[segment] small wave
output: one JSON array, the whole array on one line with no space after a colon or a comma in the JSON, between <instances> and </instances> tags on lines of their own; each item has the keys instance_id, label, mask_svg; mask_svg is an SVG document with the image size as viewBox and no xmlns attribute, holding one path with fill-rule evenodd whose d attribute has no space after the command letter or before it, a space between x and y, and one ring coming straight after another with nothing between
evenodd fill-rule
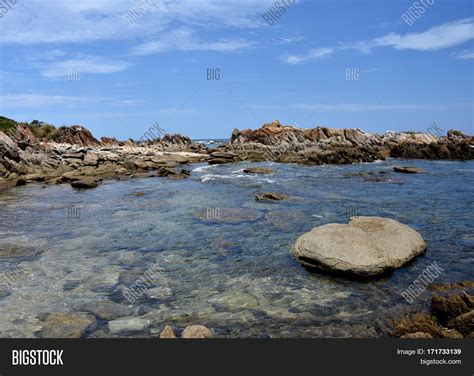
<instances>
[{"instance_id":1,"label":"small wave","mask_svg":"<svg viewBox=\"0 0 474 376\"><path fill-rule=\"evenodd\" d=\"M233 173L230 175L226 175L208 174L204 175L199 179L201 182L212 181L219 179L238 179L242 178L244 179L253 180L257 182L261 182L274 183L275 181L270 179L258 177L253 175L243 174L237 174Z\"/></svg>"},{"instance_id":2,"label":"small wave","mask_svg":"<svg viewBox=\"0 0 474 376\"><path fill-rule=\"evenodd\" d=\"M196 173L200 172L213 168L217 167L217 165L206 165L204 166L198 167L193 170L192 171Z\"/></svg>"}]
</instances>

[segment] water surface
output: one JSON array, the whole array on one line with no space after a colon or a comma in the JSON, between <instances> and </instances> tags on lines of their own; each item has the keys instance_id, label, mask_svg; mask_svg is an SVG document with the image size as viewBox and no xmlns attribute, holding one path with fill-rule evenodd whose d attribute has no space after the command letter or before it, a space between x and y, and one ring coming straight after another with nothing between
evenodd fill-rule
<instances>
[{"instance_id":1,"label":"water surface","mask_svg":"<svg viewBox=\"0 0 474 376\"><path fill-rule=\"evenodd\" d=\"M420 161L387 161L370 164L339 166L305 166L268 163L241 163L212 166L205 164L191 165L192 177L182 181L154 178L125 181L107 181L94 190L77 191L66 185L44 187L40 184L19 187L0 194L0 249L9 249L13 254L0 258L0 273L6 273L16 261L26 271L0 295L0 337L33 337L41 327L41 321L47 313L80 311L86 303L109 301L133 307L133 316L143 318L147 323L143 329L111 334L103 319L88 336L154 336L166 323L181 328L189 324L203 324L213 329L218 337L315 337L384 336L390 318L403 313L408 307L423 308L429 302L430 292L425 292L410 306L399 294L434 261L445 271L436 282L451 282L463 279L474 279L474 257L473 212L474 162ZM428 253L385 278L372 281L357 281L312 272L300 266L290 255L290 248L298 236L318 225L335 222L346 223L348 214L390 217L411 226L421 233L428 244ZM156 262L163 271L141 298L132 304L124 297L123 288L130 285ZM267 203L257 202L254 195L266 191L283 193L290 196L289 200ZM398 174L391 172L395 163L420 167L426 172L418 174ZM272 175L246 175L241 170L251 165L272 168ZM374 171L374 175L358 176L361 171Z\"/></svg>"}]
</instances>

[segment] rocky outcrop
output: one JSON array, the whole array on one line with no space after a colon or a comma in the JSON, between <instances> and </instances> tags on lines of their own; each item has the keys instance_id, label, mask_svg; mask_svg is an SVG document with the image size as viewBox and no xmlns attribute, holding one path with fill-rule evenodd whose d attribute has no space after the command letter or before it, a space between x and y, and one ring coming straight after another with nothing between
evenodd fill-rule
<instances>
[{"instance_id":1,"label":"rocky outcrop","mask_svg":"<svg viewBox=\"0 0 474 376\"><path fill-rule=\"evenodd\" d=\"M369 277L379 275L396 268L400 267L425 251L426 245L420 234L411 228L392 219L376 217L358 217L353 219L347 224L329 224L317 227L298 238L292 249L292 254L299 262L308 267L330 272L346 274L363 277Z\"/></svg>"},{"instance_id":2,"label":"rocky outcrop","mask_svg":"<svg viewBox=\"0 0 474 376\"><path fill-rule=\"evenodd\" d=\"M83 127L78 125L76 125L69 127L62 127L58 129L54 140L59 143L72 144L82 146L95 146L99 145L99 140L95 139L90 131Z\"/></svg>"},{"instance_id":3,"label":"rocky outcrop","mask_svg":"<svg viewBox=\"0 0 474 376\"><path fill-rule=\"evenodd\" d=\"M387 132L382 135L367 133L359 129L337 129L322 127L304 129L281 125L277 120L254 130L247 129L242 131L235 129L232 134L230 142L217 149L213 153L230 153L237 155L237 159L257 161L269 160L279 162L303 163L308 164L342 164L362 162L369 162L388 157L403 158L446 159L458 159L463 160L474 159L474 137L466 135L458 131L449 131L446 137L438 137L428 133L402 132ZM224 162L219 159L216 163Z\"/></svg>"},{"instance_id":4,"label":"rocky outcrop","mask_svg":"<svg viewBox=\"0 0 474 376\"><path fill-rule=\"evenodd\" d=\"M38 122L27 125L17 123L12 120L9 124L8 133L0 132L0 190L6 189L31 182L58 183L70 183L77 188L93 188L103 178L118 178L123 181L131 177L154 176L167 177L171 179L185 179L191 175L187 169L175 170L178 165L204 161L209 158L203 145L193 143L189 138L178 135L165 135L162 140L156 140L152 142L120 142L113 138L102 138L99 143L88 130L80 126L58 128ZM50 132L46 138L43 133L45 128ZM36 137L32 130L42 137Z\"/></svg>"},{"instance_id":5,"label":"rocky outcrop","mask_svg":"<svg viewBox=\"0 0 474 376\"><path fill-rule=\"evenodd\" d=\"M394 327L390 334L393 337L408 338L460 338L473 336L474 330L474 297L465 291L453 294L447 296L437 295L432 298L431 305L429 313L419 313L411 314L405 317L394 320ZM436 289L439 291L448 291L452 289L461 288L456 283L449 285L444 285L446 288ZM472 289L472 283L471 281L468 288ZM467 284L463 283L464 287Z\"/></svg>"},{"instance_id":6,"label":"rocky outcrop","mask_svg":"<svg viewBox=\"0 0 474 376\"><path fill-rule=\"evenodd\" d=\"M432 314L436 317L441 324L447 325L449 321L463 314L468 312L472 309L474 309L474 303L467 293L458 294L452 295L448 297L438 296L433 297L431 304L431 310Z\"/></svg>"}]
</instances>

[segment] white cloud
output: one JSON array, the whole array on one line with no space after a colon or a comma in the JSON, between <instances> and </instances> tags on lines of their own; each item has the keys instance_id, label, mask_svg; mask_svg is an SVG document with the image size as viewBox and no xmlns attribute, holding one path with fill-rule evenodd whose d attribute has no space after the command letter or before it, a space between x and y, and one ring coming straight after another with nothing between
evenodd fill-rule
<instances>
[{"instance_id":1,"label":"white cloud","mask_svg":"<svg viewBox=\"0 0 474 376\"><path fill-rule=\"evenodd\" d=\"M335 48L322 48L310 51L306 53L298 55L287 55L279 58L282 62L289 64L298 64L303 62L317 59L332 54L337 50L355 49L363 53L369 53L375 48L388 47L392 47L398 50L434 51L455 46L460 45L474 39L474 18L467 18L446 23L430 28L424 32L403 34L393 32L380 37L369 40L350 43L339 43ZM467 59L472 58L472 53L467 53L457 56L462 59Z\"/></svg>"},{"instance_id":2,"label":"white cloud","mask_svg":"<svg viewBox=\"0 0 474 376\"><path fill-rule=\"evenodd\" d=\"M457 59L474 59L474 51L463 51L455 55Z\"/></svg>"},{"instance_id":3,"label":"white cloud","mask_svg":"<svg viewBox=\"0 0 474 376\"><path fill-rule=\"evenodd\" d=\"M293 65L308 61L321 59L330 55L336 51L331 48L319 48L317 49L313 49L305 54L299 55L286 55L279 58L285 63Z\"/></svg>"},{"instance_id":4,"label":"white cloud","mask_svg":"<svg viewBox=\"0 0 474 376\"><path fill-rule=\"evenodd\" d=\"M375 47L391 46L398 50L407 49L422 51L432 51L455 46L466 42L474 38L474 25L473 18L469 18L447 23L431 28L424 32L418 33L411 33L403 35L395 33L391 33L382 37L375 39L373 43Z\"/></svg>"},{"instance_id":5,"label":"white cloud","mask_svg":"<svg viewBox=\"0 0 474 376\"><path fill-rule=\"evenodd\" d=\"M129 64L125 62L117 62L107 61L94 57L84 57L79 59L73 59L55 62L51 64L44 69L40 70L43 77L50 78L59 78L66 77L73 72L78 72L80 75L85 74L101 74L112 73L122 71L128 68Z\"/></svg>"},{"instance_id":6,"label":"white cloud","mask_svg":"<svg viewBox=\"0 0 474 376\"><path fill-rule=\"evenodd\" d=\"M239 51L251 46L251 42L241 39L227 39L223 38L218 40L203 41L198 39L190 28L181 28L181 29L158 36L156 40L152 40L139 45L133 49L133 53L137 55L147 55L161 53L169 50L192 51L210 51L233 52Z\"/></svg>"},{"instance_id":7,"label":"white cloud","mask_svg":"<svg viewBox=\"0 0 474 376\"><path fill-rule=\"evenodd\" d=\"M339 49L356 49L363 53L369 53L372 49L380 47L392 47L398 50L403 50L408 49L420 51L433 51L451 47L462 44L469 41L474 38L474 18L467 18L446 23L430 28L424 32L403 34L393 32L371 40L357 42L350 44L341 43Z\"/></svg>"},{"instance_id":8,"label":"white cloud","mask_svg":"<svg viewBox=\"0 0 474 376\"><path fill-rule=\"evenodd\" d=\"M13 12L2 19L2 36L0 43L21 44L64 43L80 43L101 40L114 40L128 38L132 35L141 38L146 35L173 30L177 22L182 25L195 29L215 29L224 27L245 28L254 28L264 25L262 15L274 1L270 0L248 0L232 1L210 0L185 0L175 1L153 0L84 0L80 1L60 0L30 0L26 2L18 2ZM126 15L133 7L141 4L153 4L145 6L147 12L141 12L138 16L127 19Z\"/></svg>"}]
</instances>

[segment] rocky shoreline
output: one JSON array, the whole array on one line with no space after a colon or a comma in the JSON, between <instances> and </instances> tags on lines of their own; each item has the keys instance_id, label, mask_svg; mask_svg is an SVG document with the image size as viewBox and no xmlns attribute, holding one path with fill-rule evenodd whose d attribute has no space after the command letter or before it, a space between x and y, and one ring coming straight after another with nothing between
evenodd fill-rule
<instances>
[{"instance_id":1,"label":"rocky shoreline","mask_svg":"<svg viewBox=\"0 0 474 376\"><path fill-rule=\"evenodd\" d=\"M255 130L234 130L230 142L217 149L212 153L210 163L223 163L241 160L260 161L268 160L283 163L320 164L346 164L364 162L371 162L390 158L467 160L474 159L474 137L455 130L448 131L447 136L439 137L429 133L403 132L398 133L389 131L382 135L363 131L359 129L336 129L324 127L305 129L281 125L279 121L275 121Z\"/></svg>"},{"instance_id":2,"label":"rocky shoreline","mask_svg":"<svg viewBox=\"0 0 474 376\"><path fill-rule=\"evenodd\" d=\"M76 181L85 181L74 185L84 188L94 187L103 179L115 178L121 180L137 177L150 177L157 176L183 180L189 176L189 171L177 169L179 165L208 161L211 165L244 161L273 161L283 163L322 164L344 164L376 161L388 158L411 158L459 160L474 159L474 137L452 129L445 137L438 137L428 133L402 132L387 132L383 135L363 132L359 129L334 129L322 127L310 129L302 129L282 125L277 121L267 124L256 130L234 130L230 141L216 149L209 149L202 144L193 142L190 138L177 134L141 141L130 140L122 142L113 138L103 137L98 141L85 127L75 126L58 128L35 121L28 124L1 117L0 126L0 190L33 182L51 184L72 183Z\"/></svg>"}]
</instances>

